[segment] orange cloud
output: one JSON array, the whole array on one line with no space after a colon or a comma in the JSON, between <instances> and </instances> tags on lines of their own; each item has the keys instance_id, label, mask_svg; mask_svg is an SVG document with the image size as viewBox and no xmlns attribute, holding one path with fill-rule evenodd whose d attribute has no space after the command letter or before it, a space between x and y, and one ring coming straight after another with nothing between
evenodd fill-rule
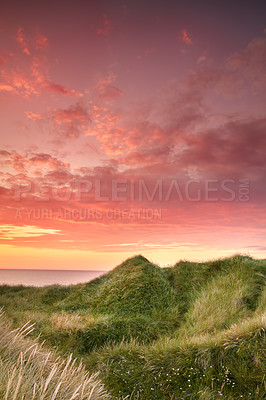
<instances>
[{"instance_id":1,"label":"orange cloud","mask_svg":"<svg viewBox=\"0 0 266 400\"><path fill-rule=\"evenodd\" d=\"M38 237L44 235L50 235L59 234L59 230L49 229L45 229L27 225L21 226L19 226L6 224L4 225L0 225L0 235L1 239L13 240L15 238L19 238L21 239L31 237Z\"/></svg>"},{"instance_id":2,"label":"orange cloud","mask_svg":"<svg viewBox=\"0 0 266 400\"><path fill-rule=\"evenodd\" d=\"M28 119L30 119L34 121L42 120L43 117L40 114L31 112L30 111L26 111L25 114L26 115Z\"/></svg>"},{"instance_id":3,"label":"orange cloud","mask_svg":"<svg viewBox=\"0 0 266 400\"><path fill-rule=\"evenodd\" d=\"M10 152L4 150L0 151L0 156L2 159L2 165L12 167L16 171L26 173L30 176L35 176L36 171L38 173L40 172L35 169L41 167L43 168L42 172L45 173L57 171L61 171L68 170L69 166L69 163L60 160L46 153L34 153L28 154L24 156L17 152ZM27 177L25 175L21 176L23 180ZM20 178L19 175L15 177Z\"/></svg>"},{"instance_id":4,"label":"orange cloud","mask_svg":"<svg viewBox=\"0 0 266 400\"><path fill-rule=\"evenodd\" d=\"M29 111L26 111L25 114L27 118L42 125L38 127L44 128L54 136L56 135L59 136L72 138L76 138L80 136L89 136L88 131L90 125L92 121L90 113L88 107L81 102L77 103L66 108L61 108L50 110L41 115L41 114Z\"/></svg>"},{"instance_id":5,"label":"orange cloud","mask_svg":"<svg viewBox=\"0 0 266 400\"><path fill-rule=\"evenodd\" d=\"M14 92L17 90L14 87L8 84L6 84L0 83L0 93L1 91L6 92Z\"/></svg>"},{"instance_id":6,"label":"orange cloud","mask_svg":"<svg viewBox=\"0 0 266 400\"><path fill-rule=\"evenodd\" d=\"M27 42L26 43L24 32L23 34L24 29L21 27L20 27L17 32L17 34L16 39L25 54L29 55L31 54L28 47Z\"/></svg>"},{"instance_id":7,"label":"orange cloud","mask_svg":"<svg viewBox=\"0 0 266 400\"><path fill-rule=\"evenodd\" d=\"M32 95L38 95L43 86L44 76L45 70L44 72L43 60L34 57L29 59L30 63L26 69L24 70L18 67L14 70L13 68L2 70L1 76L3 81L0 90L12 92L17 94L23 97L27 98Z\"/></svg>"},{"instance_id":8,"label":"orange cloud","mask_svg":"<svg viewBox=\"0 0 266 400\"><path fill-rule=\"evenodd\" d=\"M56 158L51 156L50 154L44 153L37 153L33 155L33 157L28 158L28 165L30 166L34 165L35 166L42 165L46 167L49 171L56 171L60 170L61 171L64 169L69 167L70 165L69 163L61 161Z\"/></svg>"},{"instance_id":9,"label":"orange cloud","mask_svg":"<svg viewBox=\"0 0 266 400\"><path fill-rule=\"evenodd\" d=\"M39 95L43 89L56 93L64 95L71 95L78 98L83 97L83 94L73 89L67 88L60 84L53 82L49 75L49 69L48 58L46 53L46 49L48 46L48 38L37 31L35 37L31 39L32 48L30 52L28 44L29 40L27 40L22 27L20 27L17 32L16 39L25 54L29 56L26 62L20 65L24 66L13 68L8 65L8 68L2 69L1 76L0 91L14 93L26 98L30 97L32 95ZM6 64L6 60L0 57L0 65Z\"/></svg>"},{"instance_id":10,"label":"orange cloud","mask_svg":"<svg viewBox=\"0 0 266 400\"><path fill-rule=\"evenodd\" d=\"M37 31L37 36L35 42L35 48L38 49L42 49L47 47L48 45L48 39L47 37L43 35L38 32Z\"/></svg>"},{"instance_id":11,"label":"orange cloud","mask_svg":"<svg viewBox=\"0 0 266 400\"><path fill-rule=\"evenodd\" d=\"M121 172L116 168L110 166L93 168L78 168L72 174L70 166L46 153L40 153L25 155L5 151L0 152L4 160L9 158L13 161L24 166L23 173L16 174L6 173L8 187L0 187L2 224L0 243L35 248L79 249L96 251L107 250L120 252L129 247L131 251L150 249L161 247L178 251L183 247L190 246L190 251L197 250L197 235L200 234L201 244L210 244L209 237L213 238L213 231L218 231L217 241L221 240L221 232L232 231L237 232L238 226L242 240L246 230L248 241L251 230L265 236L264 218L261 210L265 197L265 191L263 183L264 176L258 184L261 188L261 198L257 197L258 191L253 193L253 203L229 202L191 202L186 196L184 175L180 175L180 170L190 163L198 163L198 167L206 171L216 172L216 176L225 172L225 165L231 165L230 180L234 173L232 167L238 168L242 176L246 161L251 165L251 161L255 163L258 158L254 153L247 157L251 148L250 141L253 136L262 150L261 161L262 166L265 143L262 123L257 126L227 125L222 134L218 133L218 138L212 131L205 135L188 135L186 140L187 146L184 152L180 152L177 159L165 163L158 149L152 149L149 155L147 146L145 155L143 146L128 170ZM129 188L134 184L134 201L129 192L120 194L127 197L127 201L96 201L94 181L101 181L101 196L109 196L112 192L112 183L118 180L120 186ZM156 195L153 201L148 200L144 190L142 200L138 200L140 180L144 181L149 193L153 191L159 179L164 179L163 188L163 201ZM75 185L79 179L91 181L93 185L91 192L84 193L80 201L76 197ZM178 182L183 199L173 190L168 202L165 195L169 189L170 173ZM25 193L19 201L14 201L14 184L25 185ZM148 209L162 209L162 218L150 219L144 212ZM71 198L66 201L58 201L57 196L64 198L64 190L70 190ZM43 197L50 196L46 201L42 201L39 194L38 183L44 188ZM141 217L133 218L123 217L135 209L132 214L138 215L138 210L142 210ZM236 138L231 150L229 144L232 140L224 134L231 129L232 138ZM227 193L221 191L221 180L218 191L214 195L226 197ZM43 172L38 176L31 173L36 166ZM153 129L150 140L155 140L159 133ZM249 217L243 226L243 213L248 213ZM243 157L237 149L245 149ZM193 188L196 183L192 185L190 195L194 197ZM202 231L202 223L210 229ZM28 183L32 188L31 192L26 191ZM139 243L139 233L141 229L143 234ZM60 180L66 181L65 185L60 186ZM236 162L232 166L232 158L236 158ZM206 154L210 158L205 162ZM215 154L212 158L208 153ZM168 134L162 131L160 135ZM254 241L247 244L257 243Z\"/></svg>"}]
</instances>

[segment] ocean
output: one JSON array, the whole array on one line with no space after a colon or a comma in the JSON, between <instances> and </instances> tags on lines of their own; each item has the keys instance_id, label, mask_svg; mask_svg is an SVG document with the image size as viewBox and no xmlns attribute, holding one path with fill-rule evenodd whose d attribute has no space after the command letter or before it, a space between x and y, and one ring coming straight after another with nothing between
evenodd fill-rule
<instances>
[{"instance_id":1,"label":"ocean","mask_svg":"<svg viewBox=\"0 0 266 400\"><path fill-rule=\"evenodd\" d=\"M4 284L13 285L40 286L44 286L56 284L67 285L87 282L108 272L109 271L93 270L88 271L80 270L36 270L14 269L0 269L0 285Z\"/></svg>"}]
</instances>

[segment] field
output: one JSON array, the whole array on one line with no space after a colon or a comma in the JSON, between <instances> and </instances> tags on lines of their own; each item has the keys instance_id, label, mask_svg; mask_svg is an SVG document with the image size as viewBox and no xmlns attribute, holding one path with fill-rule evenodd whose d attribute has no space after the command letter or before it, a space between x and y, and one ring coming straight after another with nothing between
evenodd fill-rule
<instances>
[{"instance_id":1,"label":"field","mask_svg":"<svg viewBox=\"0 0 266 400\"><path fill-rule=\"evenodd\" d=\"M180 399L252 399L261 400L265 398L265 358L266 354L265 327L266 294L265 285L266 260L255 260L248 256L237 256L201 263L182 261L169 268L159 268L140 255L127 260L110 272L88 283L69 286L52 286L40 288L4 285L0 287L0 306L3 310L0 327L0 398L5 400L58 399L106 399L133 399L153 400ZM78 360L73 365L69 355ZM81 360L84 367L78 365Z\"/></svg>"}]
</instances>

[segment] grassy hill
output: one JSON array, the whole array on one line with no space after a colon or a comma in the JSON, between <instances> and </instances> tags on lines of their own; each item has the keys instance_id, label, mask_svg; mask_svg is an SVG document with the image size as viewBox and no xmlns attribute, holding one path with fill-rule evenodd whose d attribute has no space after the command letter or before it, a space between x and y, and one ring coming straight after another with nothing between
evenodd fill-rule
<instances>
[{"instance_id":1,"label":"grassy hill","mask_svg":"<svg viewBox=\"0 0 266 400\"><path fill-rule=\"evenodd\" d=\"M266 260L255 260L250 257L237 255L233 257L204 263L180 262L172 267L162 269L140 256L129 259L108 273L88 283L65 287L53 286L42 288L0 286L0 303L14 328L30 321L36 325L31 335L39 335L62 356L72 353L85 364L90 371L100 373L100 377L115 400L124 398L157 400L172 399L263 399L265 395L265 319L266 299L265 282Z\"/></svg>"}]
</instances>

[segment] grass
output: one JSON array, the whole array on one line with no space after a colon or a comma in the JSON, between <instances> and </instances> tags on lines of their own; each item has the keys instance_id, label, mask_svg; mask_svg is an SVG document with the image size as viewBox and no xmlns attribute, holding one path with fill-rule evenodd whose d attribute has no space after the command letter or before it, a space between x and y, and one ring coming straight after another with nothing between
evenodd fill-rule
<instances>
[{"instance_id":1,"label":"grass","mask_svg":"<svg viewBox=\"0 0 266 400\"><path fill-rule=\"evenodd\" d=\"M14 400L19 399L28 400L32 399L47 400L72 399L93 400L107 400L109 397L103 386L96 375L91 375L86 371L82 365L73 360L71 355L65 360L60 357L56 356L53 352L45 350L36 340L29 339L25 336L32 330L32 325L28 324L24 325L21 329L11 330L8 326L7 322L1 313L0 318L0 398L3 400Z\"/></svg>"},{"instance_id":2,"label":"grass","mask_svg":"<svg viewBox=\"0 0 266 400\"><path fill-rule=\"evenodd\" d=\"M191 332L191 334L197 333L216 332L227 327L240 320L247 317L252 314L252 309L254 306L250 298L252 293L256 290L257 281L256 276L250 268L248 263L243 262L238 265L234 265L231 271L225 273L219 274L208 282L199 292L197 297L194 301L186 316L186 321L182 328L184 333Z\"/></svg>"},{"instance_id":3,"label":"grass","mask_svg":"<svg viewBox=\"0 0 266 400\"><path fill-rule=\"evenodd\" d=\"M68 357L71 352L90 372L98 373L113 399L140 399L147 400L186 399L263 399L265 395L265 320L266 298L265 282L266 260L256 260L246 256L237 255L233 257L202 263L180 262L172 267L162 269L140 256L129 259L108 273L88 283L64 287L56 285L42 288L0 286L0 304L13 327L18 327L30 320L35 324L35 329L29 336L41 336L59 355Z\"/></svg>"}]
</instances>

